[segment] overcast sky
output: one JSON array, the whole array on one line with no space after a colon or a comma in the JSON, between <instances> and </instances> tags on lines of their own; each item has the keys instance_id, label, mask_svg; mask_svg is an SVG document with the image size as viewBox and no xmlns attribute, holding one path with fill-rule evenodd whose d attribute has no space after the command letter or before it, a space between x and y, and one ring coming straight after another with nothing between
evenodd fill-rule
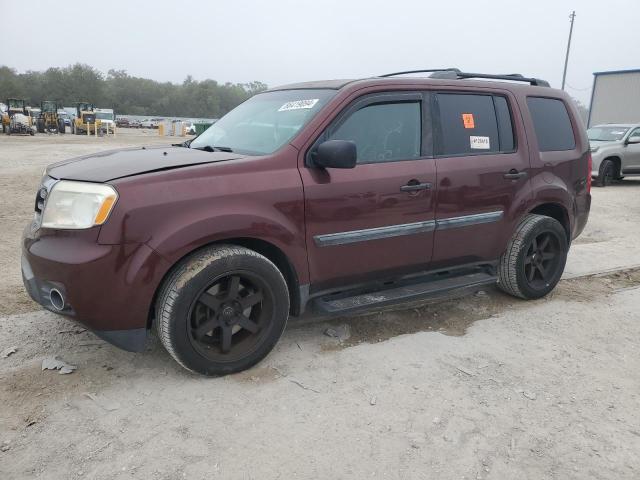
<instances>
[{"instance_id":1,"label":"overcast sky","mask_svg":"<svg viewBox=\"0 0 640 480\"><path fill-rule=\"evenodd\" d=\"M82 62L106 72L110 68L125 70L132 75L180 83L189 74L199 80L210 78L223 82L263 81L271 86L298 81L332 78L355 78L408 69L455 66L468 71L492 73L520 73L546 79L559 89L572 8L577 12L566 90L588 104L594 71L640 68L640 21L636 0L539 0L528 2L513 0L450 0L440 1L416 0L294 0L140 1L37 1L0 0L0 65L5 64L21 72Z\"/></svg>"}]
</instances>

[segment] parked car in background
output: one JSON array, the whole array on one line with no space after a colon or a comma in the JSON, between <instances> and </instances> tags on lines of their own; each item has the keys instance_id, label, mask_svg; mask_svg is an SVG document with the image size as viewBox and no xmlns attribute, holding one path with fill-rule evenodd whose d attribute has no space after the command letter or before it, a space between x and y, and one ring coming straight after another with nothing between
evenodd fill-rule
<instances>
[{"instance_id":1,"label":"parked car in background","mask_svg":"<svg viewBox=\"0 0 640 480\"><path fill-rule=\"evenodd\" d=\"M36 192L34 217L24 231L22 269L25 287L33 299L48 309L81 321L102 338L128 350L143 350L148 330L152 327L169 354L186 369L208 375L222 375L246 369L263 359L279 340L289 317L311 310L327 315L340 315L495 285L516 298L535 299L547 295L561 279L571 242L583 231L590 211L592 169L588 138L576 107L568 95L541 80L512 75L477 75L448 69L446 78L403 78L400 73L359 80L322 81L278 87L255 95L224 116L198 137L173 147L118 149L49 165Z\"/></svg>"},{"instance_id":2,"label":"parked car in background","mask_svg":"<svg viewBox=\"0 0 640 480\"><path fill-rule=\"evenodd\" d=\"M108 128L109 131L113 131L116 125L114 109L100 108L95 108L94 111L96 120L100 120L101 130L105 130Z\"/></svg>"},{"instance_id":3,"label":"parked car in background","mask_svg":"<svg viewBox=\"0 0 640 480\"><path fill-rule=\"evenodd\" d=\"M157 125L155 121L151 119L145 119L140 122L140 128L156 128Z\"/></svg>"},{"instance_id":4,"label":"parked car in background","mask_svg":"<svg viewBox=\"0 0 640 480\"><path fill-rule=\"evenodd\" d=\"M129 119L129 128L141 128L141 121L136 119Z\"/></svg>"},{"instance_id":5,"label":"parked car in background","mask_svg":"<svg viewBox=\"0 0 640 480\"><path fill-rule=\"evenodd\" d=\"M68 113L63 109L59 109L58 111L58 115L63 121L66 127L71 125L71 119Z\"/></svg>"},{"instance_id":6,"label":"parked car in background","mask_svg":"<svg viewBox=\"0 0 640 480\"><path fill-rule=\"evenodd\" d=\"M122 117L116 117L116 126L119 127L128 128L131 126L130 123L129 119Z\"/></svg>"},{"instance_id":7,"label":"parked car in background","mask_svg":"<svg viewBox=\"0 0 640 480\"><path fill-rule=\"evenodd\" d=\"M189 122L185 122L185 131L186 135L195 135L196 133L196 128L194 123Z\"/></svg>"},{"instance_id":8,"label":"parked car in background","mask_svg":"<svg viewBox=\"0 0 640 480\"><path fill-rule=\"evenodd\" d=\"M607 124L592 127L587 131L593 160L592 175L595 180L595 184L603 187L609 185L615 180L621 180L626 176L640 176L640 124Z\"/></svg>"}]
</instances>

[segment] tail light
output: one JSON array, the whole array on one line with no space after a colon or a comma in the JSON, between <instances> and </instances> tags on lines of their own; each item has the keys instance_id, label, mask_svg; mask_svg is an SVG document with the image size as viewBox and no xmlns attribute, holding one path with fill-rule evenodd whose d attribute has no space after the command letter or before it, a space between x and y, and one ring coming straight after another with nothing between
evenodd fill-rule
<instances>
[{"instance_id":1,"label":"tail light","mask_svg":"<svg viewBox=\"0 0 640 480\"><path fill-rule=\"evenodd\" d=\"M591 152L587 152L587 162L588 168L586 184L587 189L587 193L591 193L592 179L592 157Z\"/></svg>"}]
</instances>

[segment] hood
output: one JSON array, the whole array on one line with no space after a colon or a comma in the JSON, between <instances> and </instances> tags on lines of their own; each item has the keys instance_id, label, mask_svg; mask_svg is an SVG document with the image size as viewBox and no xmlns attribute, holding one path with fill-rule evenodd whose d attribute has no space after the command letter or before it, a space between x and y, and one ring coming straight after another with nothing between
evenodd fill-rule
<instances>
[{"instance_id":1,"label":"hood","mask_svg":"<svg viewBox=\"0 0 640 480\"><path fill-rule=\"evenodd\" d=\"M622 141L609 141L593 140L589 140L589 144L592 151L597 151L597 149L622 144Z\"/></svg>"},{"instance_id":2,"label":"hood","mask_svg":"<svg viewBox=\"0 0 640 480\"><path fill-rule=\"evenodd\" d=\"M119 178L157 171L172 169L201 164L211 163L243 158L242 155L225 152L209 152L182 147L164 146L157 147L140 147L107 151L75 158L52 164L47 169L47 174L57 179L61 179L96 182L105 182Z\"/></svg>"}]
</instances>

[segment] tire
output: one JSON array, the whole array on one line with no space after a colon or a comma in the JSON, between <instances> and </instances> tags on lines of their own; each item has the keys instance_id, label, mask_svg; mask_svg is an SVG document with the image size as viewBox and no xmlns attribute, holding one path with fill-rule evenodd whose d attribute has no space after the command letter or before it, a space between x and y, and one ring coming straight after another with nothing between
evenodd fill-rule
<instances>
[{"instance_id":1,"label":"tire","mask_svg":"<svg viewBox=\"0 0 640 480\"><path fill-rule=\"evenodd\" d=\"M37 129L38 133L45 133L45 125L43 120L38 120L37 123Z\"/></svg>"},{"instance_id":2,"label":"tire","mask_svg":"<svg viewBox=\"0 0 640 480\"><path fill-rule=\"evenodd\" d=\"M65 120L59 119L58 124L58 133L61 134L65 134L66 132L66 127L64 121Z\"/></svg>"},{"instance_id":3,"label":"tire","mask_svg":"<svg viewBox=\"0 0 640 480\"><path fill-rule=\"evenodd\" d=\"M272 350L284 331L289 314L289 296L286 282L282 274L274 264L265 257L249 249L231 245L221 245L198 251L181 261L165 281L159 292L156 308L155 329L160 340L167 351L177 362L190 371L210 376L218 376L242 371L258 363Z\"/></svg>"},{"instance_id":4,"label":"tire","mask_svg":"<svg viewBox=\"0 0 640 480\"><path fill-rule=\"evenodd\" d=\"M75 134L75 122L72 122L71 125L71 134Z\"/></svg>"},{"instance_id":5,"label":"tire","mask_svg":"<svg viewBox=\"0 0 640 480\"><path fill-rule=\"evenodd\" d=\"M505 292L516 297L526 299L534 299L543 297L553 290L561 278L566 262L569 246L565 229L558 221L550 217L532 214L528 214L521 221L500 260L498 270L498 287Z\"/></svg>"},{"instance_id":6,"label":"tire","mask_svg":"<svg viewBox=\"0 0 640 480\"><path fill-rule=\"evenodd\" d=\"M610 185L619 175L616 163L610 159L605 159L601 164L599 169L598 176L596 181L596 185L600 187L605 187Z\"/></svg>"}]
</instances>

